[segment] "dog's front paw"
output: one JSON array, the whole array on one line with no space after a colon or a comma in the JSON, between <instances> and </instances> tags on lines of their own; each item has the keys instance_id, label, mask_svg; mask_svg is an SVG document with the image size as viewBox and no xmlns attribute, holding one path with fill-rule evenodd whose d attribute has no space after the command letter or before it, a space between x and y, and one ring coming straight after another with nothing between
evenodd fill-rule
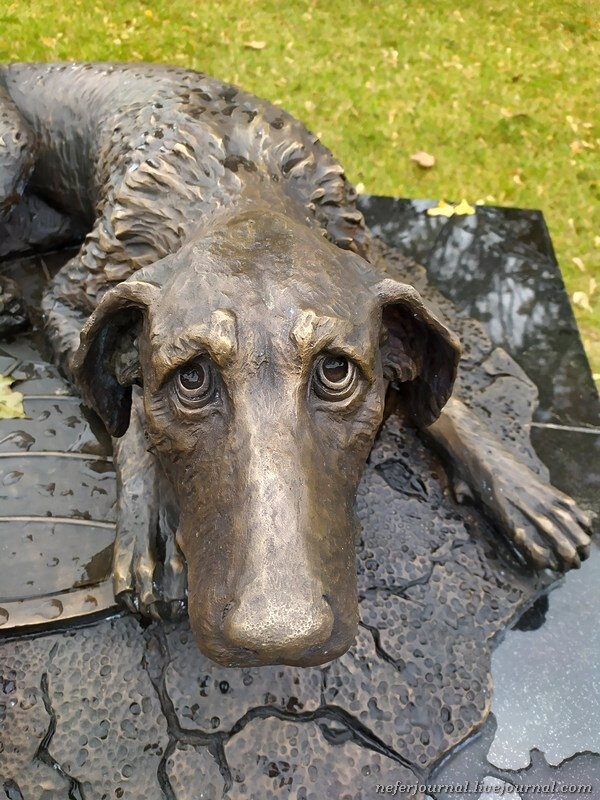
<instances>
[{"instance_id":1,"label":"dog's front paw","mask_svg":"<svg viewBox=\"0 0 600 800\"><path fill-rule=\"evenodd\" d=\"M507 470L501 467L492 474L487 491L487 506L496 522L530 564L538 569L548 568L565 571L580 566L581 561L589 555L591 526L594 515L579 508L574 500L546 482L524 465L511 461Z\"/></svg>"},{"instance_id":2,"label":"dog's front paw","mask_svg":"<svg viewBox=\"0 0 600 800\"><path fill-rule=\"evenodd\" d=\"M187 605L186 594L187 581L185 561L175 541L174 533L163 536L151 522L142 514L142 518L130 519L120 516L113 557L113 586L115 598L133 613L161 620L177 619L185 615ZM163 540L161 549L164 553L161 558L157 557L155 544L158 538Z\"/></svg>"}]
</instances>

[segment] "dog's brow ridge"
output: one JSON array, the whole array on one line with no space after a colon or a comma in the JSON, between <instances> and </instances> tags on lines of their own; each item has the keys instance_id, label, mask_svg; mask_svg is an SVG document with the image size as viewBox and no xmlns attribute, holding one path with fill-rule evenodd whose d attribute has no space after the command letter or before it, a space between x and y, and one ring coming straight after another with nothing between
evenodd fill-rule
<instances>
[{"instance_id":1,"label":"dog's brow ridge","mask_svg":"<svg viewBox=\"0 0 600 800\"><path fill-rule=\"evenodd\" d=\"M209 321L195 325L177 335L173 340L166 342L160 342L155 354L155 365L158 378L161 382L169 372L188 361L201 351L206 351L221 368L226 365L236 353L238 348L237 326L235 314L229 310L218 309L213 311Z\"/></svg>"},{"instance_id":2,"label":"dog's brow ridge","mask_svg":"<svg viewBox=\"0 0 600 800\"><path fill-rule=\"evenodd\" d=\"M352 327L349 322L340 318L326 315L317 315L312 309L299 311L290 333L290 337L296 345L301 355L314 350L318 343L335 335L349 333Z\"/></svg>"},{"instance_id":3,"label":"dog's brow ridge","mask_svg":"<svg viewBox=\"0 0 600 800\"><path fill-rule=\"evenodd\" d=\"M352 333L354 327L350 321L336 316L318 315L310 309L300 311L290 331L290 337L297 347L300 357L304 360L309 360L314 353L331 345L336 347L338 341L342 341ZM341 347L353 360L357 362L369 380L373 380L373 367L367 358L354 346L345 342Z\"/></svg>"}]
</instances>

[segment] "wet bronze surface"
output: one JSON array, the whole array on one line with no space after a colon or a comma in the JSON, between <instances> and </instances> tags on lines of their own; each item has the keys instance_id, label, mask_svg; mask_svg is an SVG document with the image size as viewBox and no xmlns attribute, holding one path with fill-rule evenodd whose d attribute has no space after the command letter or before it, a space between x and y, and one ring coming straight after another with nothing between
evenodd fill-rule
<instances>
[{"instance_id":1,"label":"wet bronze surface","mask_svg":"<svg viewBox=\"0 0 600 800\"><path fill-rule=\"evenodd\" d=\"M354 496L386 407L402 440L420 430L450 461L452 482L459 497L472 498L530 566L563 570L578 565L589 549L589 517L546 481L546 472L534 456L526 434L535 398L523 374L502 350L486 353L482 331L467 329L458 390L444 408L454 382L459 346L430 301L445 306L459 332L466 327L449 305L426 288L425 273L408 260L372 241L340 167L310 133L284 112L233 87L190 71L146 65L10 65L2 71L2 122L14 146L4 152L2 214L9 233L37 195L91 230L77 254L62 268L43 295L46 328L57 359L114 435L119 494L113 572L115 592L133 609L161 619L180 614L187 598L192 629L203 652L226 666L278 663L311 666L344 654L356 635L357 599L353 543L358 529ZM91 517L103 515L99 477L85 483ZM41 226L63 242L67 228L43 212ZM501 383L486 401L473 392L493 376ZM450 524L445 536L451 549L462 537ZM24 119L19 140L13 136L19 113ZM489 421L480 413L487 401L494 409ZM56 515L52 489L45 512ZM28 480L13 470L7 480ZM69 466L60 476L70 486ZM411 455L404 466L414 472Z\"/></svg>"},{"instance_id":2,"label":"wet bronze surface","mask_svg":"<svg viewBox=\"0 0 600 800\"><path fill-rule=\"evenodd\" d=\"M0 342L0 374L11 375L23 395L24 419L4 419L0 421L0 553L2 565L0 581L0 631L15 633L36 630L49 625L84 622L116 611L111 578L112 551L115 533L115 478L109 440L93 415L83 405L80 398L47 359L40 330L29 330ZM39 307L45 266L54 270L67 259L67 255L5 262L1 274L14 276L25 294L28 314L34 318Z\"/></svg>"}]
</instances>

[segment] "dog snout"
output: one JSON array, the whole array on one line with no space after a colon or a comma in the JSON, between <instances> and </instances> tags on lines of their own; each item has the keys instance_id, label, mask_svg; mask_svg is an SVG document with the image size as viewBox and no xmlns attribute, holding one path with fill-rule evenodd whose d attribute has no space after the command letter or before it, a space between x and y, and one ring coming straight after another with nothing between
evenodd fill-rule
<instances>
[{"instance_id":1,"label":"dog snout","mask_svg":"<svg viewBox=\"0 0 600 800\"><path fill-rule=\"evenodd\" d=\"M287 596L271 592L267 595L258 587L250 586L224 617L223 633L229 647L235 650L241 649L254 652L261 663L280 663L289 664L320 663L327 660L327 646L332 634L334 623L333 611L325 596L316 592L308 596L291 595Z\"/></svg>"}]
</instances>

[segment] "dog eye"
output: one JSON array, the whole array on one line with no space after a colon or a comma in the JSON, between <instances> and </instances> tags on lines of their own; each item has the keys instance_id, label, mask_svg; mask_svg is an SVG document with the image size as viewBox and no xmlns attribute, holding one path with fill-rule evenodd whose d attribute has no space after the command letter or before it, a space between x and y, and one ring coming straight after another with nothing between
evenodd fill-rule
<instances>
[{"instance_id":1,"label":"dog eye","mask_svg":"<svg viewBox=\"0 0 600 800\"><path fill-rule=\"evenodd\" d=\"M317 359L314 369L312 385L315 392L321 399L334 401L346 399L354 392L358 379L358 372L355 364L343 356L331 354L325 354Z\"/></svg>"},{"instance_id":2,"label":"dog eye","mask_svg":"<svg viewBox=\"0 0 600 800\"><path fill-rule=\"evenodd\" d=\"M176 374L176 389L179 399L186 405L194 407L200 407L211 401L215 394L215 381L214 370L208 361L198 360L182 366Z\"/></svg>"}]
</instances>

